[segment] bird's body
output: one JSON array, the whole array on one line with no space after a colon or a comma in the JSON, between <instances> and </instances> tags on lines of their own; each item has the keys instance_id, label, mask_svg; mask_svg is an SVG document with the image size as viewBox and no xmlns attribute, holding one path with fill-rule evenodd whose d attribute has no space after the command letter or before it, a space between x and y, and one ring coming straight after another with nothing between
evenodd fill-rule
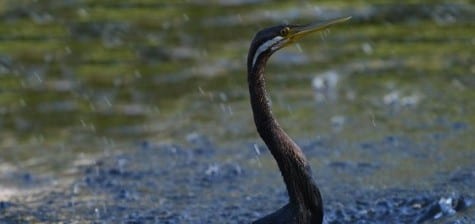
<instances>
[{"instance_id":1,"label":"bird's body","mask_svg":"<svg viewBox=\"0 0 475 224\"><path fill-rule=\"evenodd\" d=\"M323 205L321 196L318 188L312 177L312 172L305 156L299 147L285 132L274 117L272 113L268 95L266 91L264 73L265 66L270 56L276 51L296 41L306 34L320 30L336 23L345 21L350 18L341 18L339 19L331 20L321 23L304 26L290 25L284 25L267 28L258 32L252 41L248 56L248 81L252 110L256 127L259 134L267 146L276 161L284 180L289 197L289 203L276 211L254 222L257 224L277 224L281 223L290 224L294 223L298 224L323 223Z\"/></svg>"}]
</instances>

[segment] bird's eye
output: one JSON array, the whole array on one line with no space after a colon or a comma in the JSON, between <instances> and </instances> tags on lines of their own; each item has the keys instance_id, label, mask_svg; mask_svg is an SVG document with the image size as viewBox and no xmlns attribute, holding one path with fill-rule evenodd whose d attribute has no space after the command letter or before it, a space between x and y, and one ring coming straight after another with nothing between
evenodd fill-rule
<instances>
[{"instance_id":1,"label":"bird's eye","mask_svg":"<svg viewBox=\"0 0 475 224\"><path fill-rule=\"evenodd\" d=\"M281 36L287 36L289 34L290 28L288 27L284 27L280 32Z\"/></svg>"}]
</instances>

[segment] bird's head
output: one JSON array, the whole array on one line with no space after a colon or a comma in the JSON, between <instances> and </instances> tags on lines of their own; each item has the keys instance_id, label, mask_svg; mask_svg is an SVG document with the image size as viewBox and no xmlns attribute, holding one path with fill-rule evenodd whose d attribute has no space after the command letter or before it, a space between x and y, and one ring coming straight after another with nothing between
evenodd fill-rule
<instances>
[{"instance_id":1,"label":"bird's head","mask_svg":"<svg viewBox=\"0 0 475 224\"><path fill-rule=\"evenodd\" d=\"M255 36L251 44L248 57L248 68L251 69L255 66L256 62L262 57L268 58L273 53L282 48L286 46L299 40L308 34L320 31L325 29L333 25L349 20L352 17L343 17L340 18L328 20L321 22L317 22L306 25L280 25L266 28L258 32Z\"/></svg>"}]
</instances>

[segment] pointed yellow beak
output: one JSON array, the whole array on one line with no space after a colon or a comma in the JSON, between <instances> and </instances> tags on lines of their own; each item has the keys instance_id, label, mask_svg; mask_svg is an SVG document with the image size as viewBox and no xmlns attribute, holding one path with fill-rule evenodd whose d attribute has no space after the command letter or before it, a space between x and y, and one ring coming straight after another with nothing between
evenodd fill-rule
<instances>
[{"instance_id":1,"label":"pointed yellow beak","mask_svg":"<svg viewBox=\"0 0 475 224\"><path fill-rule=\"evenodd\" d=\"M333 25L348 21L352 17L340 17L342 18L338 18L319 22L312 23L307 25L301 26L290 27L288 34L285 38L289 40L289 44L290 43L294 42L311 33L321 31Z\"/></svg>"}]
</instances>

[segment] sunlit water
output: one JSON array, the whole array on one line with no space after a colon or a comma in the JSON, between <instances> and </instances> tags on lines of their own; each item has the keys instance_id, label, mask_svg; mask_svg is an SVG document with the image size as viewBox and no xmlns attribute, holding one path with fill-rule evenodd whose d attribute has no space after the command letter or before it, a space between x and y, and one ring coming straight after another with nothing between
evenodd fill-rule
<instances>
[{"instance_id":1,"label":"sunlit water","mask_svg":"<svg viewBox=\"0 0 475 224\"><path fill-rule=\"evenodd\" d=\"M472 189L475 177L474 125L475 71L473 55L475 10L469 2L424 5L415 2L408 5L394 3L376 4L324 1L317 4L308 2L272 4L264 1L192 1L185 3L158 3L154 1L1 1L0 6L0 148L0 219L6 220L47 222L100 220L114 222L130 220L179 223L247 222L276 209L286 201L285 190L275 164L256 134L248 100L245 65L248 45L255 32L269 25L291 22L303 23L326 18L352 15L352 20L276 53L269 62L267 74L274 113L288 132L302 146L310 161L330 211L359 200L373 201L386 195L398 195L402 198L425 194L427 198L475 197ZM474 220L473 208L444 220ZM332 214L328 221L344 217ZM370 203L366 207L377 207Z\"/></svg>"}]
</instances>

